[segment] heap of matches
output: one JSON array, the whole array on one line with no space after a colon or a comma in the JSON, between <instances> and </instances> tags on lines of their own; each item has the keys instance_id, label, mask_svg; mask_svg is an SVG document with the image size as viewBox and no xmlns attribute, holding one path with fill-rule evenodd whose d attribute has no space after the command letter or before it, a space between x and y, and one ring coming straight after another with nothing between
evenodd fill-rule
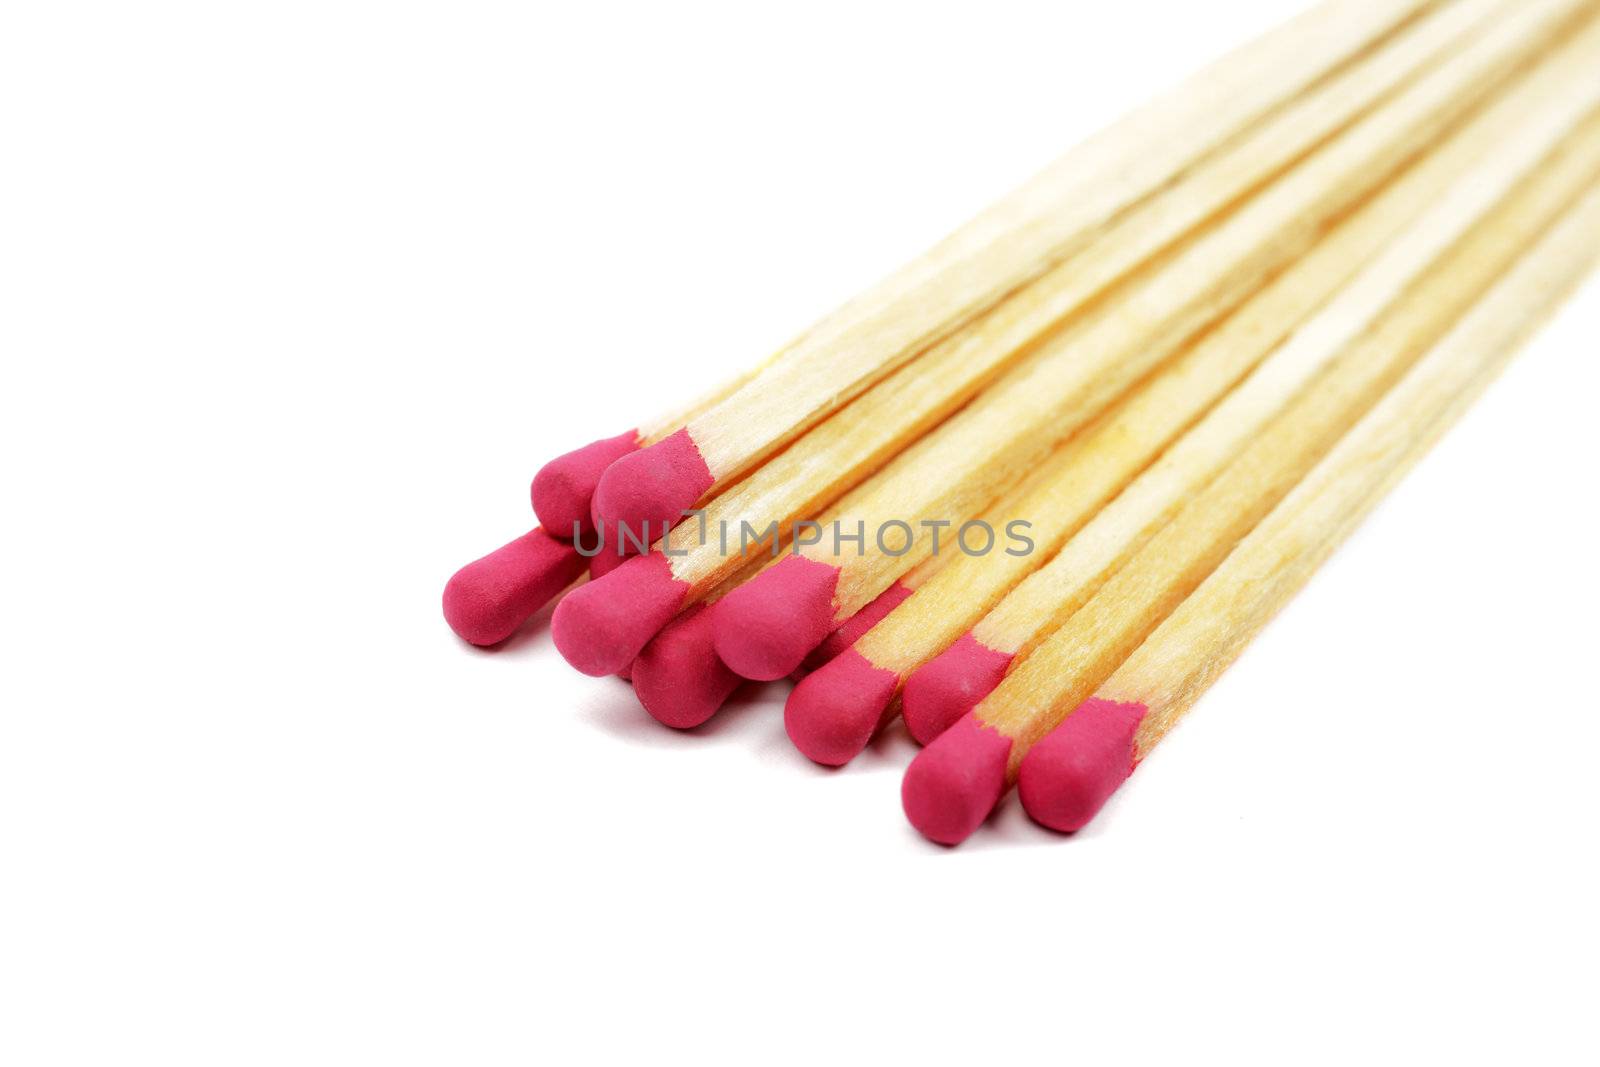
<instances>
[{"instance_id":1,"label":"heap of matches","mask_svg":"<svg viewBox=\"0 0 1600 1067\"><path fill-rule=\"evenodd\" d=\"M784 724L800 753L830 767L847 763L898 716L922 746L901 786L906 817L930 840L955 845L976 830L1014 784L1033 819L1062 832L1082 828L1215 679L1583 278L1600 252L1600 26L1593 0L1331 0L1223 59L1096 136L766 361L689 409L567 453L540 469L531 490L539 527L457 572L444 591L445 618L460 637L479 646L503 641L558 595L551 631L560 654L585 675L628 677L647 713L680 730L706 723L743 681L796 677Z\"/></svg>"}]
</instances>

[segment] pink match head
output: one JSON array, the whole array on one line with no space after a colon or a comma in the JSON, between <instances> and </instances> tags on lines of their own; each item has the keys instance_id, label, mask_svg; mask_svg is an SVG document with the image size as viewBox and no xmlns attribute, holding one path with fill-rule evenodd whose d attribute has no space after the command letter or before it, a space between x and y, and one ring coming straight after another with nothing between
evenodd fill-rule
<instances>
[{"instance_id":1,"label":"pink match head","mask_svg":"<svg viewBox=\"0 0 1600 1067\"><path fill-rule=\"evenodd\" d=\"M806 657L836 626L832 601L840 569L793 554L728 593L718 604L715 614L716 651L726 665L743 678L771 682L795 671Z\"/></svg>"},{"instance_id":2,"label":"pink match head","mask_svg":"<svg viewBox=\"0 0 1600 1067\"><path fill-rule=\"evenodd\" d=\"M975 714L968 714L919 753L910 764L902 782L902 802L906 815L916 829L931 840L952 846L966 839L986 819L1005 791L1007 765L1013 741L979 721Z\"/></svg>"},{"instance_id":3,"label":"pink match head","mask_svg":"<svg viewBox=\"0 0 1600 1067\"><path fill-rule=\"evenodd\" d=\"M619 459L604 470L594 491L592 509L595 522L605 531L608 541L625 544L618 524L624 524L633 535L654 541L666 525L682 522L684 510L692 508L715 480L686 428L648 447Z\"/></svg>"},{"instance_id":4,"label":"pink match head","mask_svg":"<svg viewBox=\"0 0 1600 1067\"><path fill-rule=\"evenodd\" d=\"M802 665L804 672L817 670L843 653L892 611L912 595L913 590L897 580L892 586L828 636L806 659Z\"/></svg>"},{"instance_id":5,"label":"pink match head","mask_svg":"<svg viewBox=\"0 0 1600 1067\"><path fill-rule=\"evenodd\" d=\"M499 643L517 630L524 622L582 573L585 561L571 545L551 537L541 527L534 530L455 572L443 592L443 610L447 623L458 636L475 645L485 646Z\"/></svg>"},{"instance_id":6,"label":"pink match head","mask_svg":"<svg viewBox=\"0 0 1600 1067\"><path fill-rule=\"evenodd\" d=\"M902 700L902 715L912 737L924 746L931 743L984 699L1004 678L1015 655L987 648L969 632L942 653L911 674L907 680Z\"/></svg>"},{"instance_id":7,"label":"pink match head","mask_svg":"<svg viewBox=\"0 0 1600 1067\"><path fill-rule=\"evenodd\" d=\"M827 766L841 766L859 754L877 731L899 686L897 673L874 665L856 650L849 650L807 676L791 693L785 708L785 730L798 749L811 760Z\"/></svg>"},{"instance_id":8,"label":"pink match head","mask_svg":"<svg viewBox=\"0 0 1600 1067\"><path fill-rule=\"evenodd\" d=\"M669 560L657 553L631 559L601 579L593 581L573 592L585 595L565 597L552 619L552 637L562 656L580 672L597 677L620 672L631 664L645 644L677 613L690 586L672 576Z\"/></svg>"},{"instance_id":9,"label":"pink match head","mask_svg":"<svg viewBox=\"0 0 1600 1067\"><path fill-rule=\"evenodd\" d=\"M1134 736L1147 711L1146 705L1090 698L1028 752L1020 764L1018 787L1025 810L1037 823L1062 832L1076 831L1087 824L1134 769Z\"/></svg>"},{"instance_id":10,"label":"pink match head","mask_svg":"<svg viewBox=\"0 0 1600 1067\"><path fill-rule=\"evenodd\" d=\"M576 530L586 532L592 529L591 515L592 497L603 473L614 461L639 449L637 430L630 430L615 437L596 441L554 459L541 468L532 481L531 490L532 506L543 527L562 539L574 539Z\"/></svg>"},{"instance_id":11,"label":"pink match head","mask_svg":"<svg viewBox=\"0 0 1600 1067\"><path fill-rule=\"evenodd\" d=\"M696 727L709 720L742 681L714 653L712 607L699 604L672 621L646 645L632 665L635 691L646 710L661 723L681 730Z\"/></svg>"},{"instance_id":12,"label":"pink match head","mask_svg":"<svg viewBox=\"0 0 1600 1067\"><path fill-rule=\"evenodd\" d=\"M634 557L626 555L614 550L611 545L607 544L587 560L590 576L594 579L602 578L614 570L627 560ZM586 543L584 546L587 551L590 546Z\"/></svg>"}]
</instances>

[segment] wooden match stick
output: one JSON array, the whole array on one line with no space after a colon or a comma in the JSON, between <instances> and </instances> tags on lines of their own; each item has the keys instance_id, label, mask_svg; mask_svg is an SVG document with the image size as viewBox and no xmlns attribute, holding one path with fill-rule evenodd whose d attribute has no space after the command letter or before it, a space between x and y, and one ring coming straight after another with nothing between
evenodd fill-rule
<instances>
[{"instance_id":1,"label":"wooden match stick","mask_svg":"<svg viewBox=\"0 0 1600 1067\"><path fill-rule=\"evenodd\" d=\"M819 323L789 346L746 385L660 443L617 459L601 477L594 495L595 516L608 528L666 523L745 473L876 382L1090 242L1100 230L1273 110L1381 42L1424 10L1422 3L1338 3L1319 8L1231 55L1088 141L904 268ZM1450 9L1434 17L1453 22L1457 16Z\"/></svg>"},{"instance_id":2,"label":"wooden match stick","mask_svg":"<svg viewBox=\"0 0 1600 1067\"><path fill-rule=\"evenodd\" d=\"M1081 828L1263 627L1495 377L1523 343L1594 266L1600 247L1600 191L1592 191L1408 375L1232 552L1222 564L1070 715L1021 760L1017 787L1025 809L1039 823L1064 832Z\"/></svg>"},{"instance_id":3,"label":"wooden match stick","mask_svg":"<svg viewBox=\"0 0 1600 1067\"><path fill-rule=\"evenodd\" d=\"M903 699L905 720L914 737L926 745L969 711L1001 680L1007 669L1083 605L1096 589L1306 385L1430 271L1443 253L1480 222L1600 101L1600 27L1595 27L1523 83L1452 143L1475 147L1481 159L1457 179L1440 200L1250 376L1052 558L1009 592L967 634L908 678Z\"/></svg>"},{"instance_id":4,"label":"wooden match stick","mask_svg":"<svg viewBox=\"0 0 1600 1067\"><path fill-rule=\"evenodd\" d=\"M915 528L923 521L946 520L959 524L1067 436L1194 334L1240 303L1270 275L1312 245L1323 228L1381 182L1533 52L1567 28L1574 6L1560 3L1541 8L1523 7L1488 38L1475 41L1400 94L1393 102L1336 138L1126 293L1120 293L1099 314L1053 341L955 417L897 457L877 478L843 498L823 519L823 526L881 530L898 521ZM926 531L897 555L878 543L858 555L836 558L828 544L808 546L729 595L716 613L717 652L726 665L746 678L769 679L785 676L835 627L888 587L899 574L925 557L930 547Z\"/></svg>"},{"instance_id":5,"label":"wooden match stick","mask_svg":"<svg viewBox=\"0 0 1600 1067\"><path fill-rule=\"evenodd\" d=\"M1137 212L1062 267L885 380L707 505L702 520L675 532L678 556L654 553L589 583L561 604L552 629L558 648L575 668L598 677L621 670L670 619L705 595L741 566L717 532L763 529L813 515L935 426L1021 358L1006 380L1019 379L1041 356L1023 354L1111 281L1096 264L1121 261L1125 245L1148 248L1147 218L1189 219L1181 206L1192 183L1185 183L1150 216ZM1204 236L1180 257L1188 291L1227 291L1227 300L1197 297L1158 342L1135 329L1140 314L1155 317L1169 295L1146 276L1136 289L1153 310L1125 318L1097 312L1114 323L1099 327L1100 363L1111 367L1076 406L1085 420L1184 338L1313 241L1321 225L1357 199L1565 25L1569 3L1554 1L1500 23L1493 43L1475 38L1401 93L1396 101L1326 147L1267 194L1266 207L1250 206L1248 223L1232 219L1224 236ZM1289 108L1287 125L1272 121L1199 170L1205 175L1263 171L1298 156L1306 129L1317 131L1314 143L1349 119L1364 98L1351 98L1338 107ZM857 601L807 620L808 646L782 663L777 678L792 671L818 641L892 585L896 572ZM1415 29L1435 51L1462 37L1459 25L1449 37L1430 20ZM1229 181L1203 176L1193 182L1225 205ZM1119 346L1147 346L1140 364L1119 369ZM1049 349L1058 363L1076 361L1059 343ZM1071 430L1070 426L1039 442L1042 452ZM1394 49L1418 48L1409 33ZM998 486L978 487L978 496L995 496ZM1157 277L1171 277L1175 267L1164 263ZM1342 81L1327 90L1344 98ZM1406 50L1413 64L1425 57Z\"/></svg>"},{"instance_id":6,"label":"wooden match stick","mask_svg":"<svg viewBox=\"0 0 1600 1067\"><path fill-rule=\"evenodd\" d=\"M1471 165L1512 138L1529 114L1589 79L1588 56L1542 68L1428 155L1176 360L1092 431L1068 446L1076 451L1062 476L1008 502L991 525L1002 525L1009 517L1026 517L1035 549L1029 555L958 556L913 594L899 594L895 605L846 651L836 647L791 694L785 709L786 730L799 749L816 762L837 766L856 756L892 713L894 700L909 676L921 678L918 688L906 695L907 723L914 737L925 745L968 710L999 682L1018 650L993 650L967 632L1018 582L1052 558L1078 527L1144 468L1155 455L1327 299L1405 225L1416 221ZM945 651L927 674L912 674Z\"/></svg>"},{"instance_id":7,"label":"wooden match stick","mask_svg":"<svg viewBox=\"0 0 1600 1067\"><path fill-rule=\"evenodd\" d=\"M1600 119L1591 118L1526 182L1332 366L1113 576L1081 609L1016 667L977 707L920 753L908 769L902 788L903 804L912 824L934 841L955 844L973 832L998 801L1030 747L1084 701L1221 561L1230 550L1385 392L1420 352L1443 336L1477 299L1600 174Z\"/></svg>"}]
</instances>

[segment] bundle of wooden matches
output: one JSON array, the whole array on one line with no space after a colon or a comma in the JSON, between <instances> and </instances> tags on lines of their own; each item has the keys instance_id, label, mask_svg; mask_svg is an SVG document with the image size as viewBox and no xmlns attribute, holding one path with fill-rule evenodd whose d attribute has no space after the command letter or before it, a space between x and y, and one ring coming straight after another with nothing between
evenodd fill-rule
<instances>
[{"instance_id":1,"label":"bundle of wooden matches","mask_svg":"<svg viewBox=\"0 0 1600 1067\"><path fill-rule=\"evenodd\" d=\"M1082 827L1263 625L1468 404L1587 271L1600 248L1600 0L1332 0L1222 60L1083 145L743 377L685 412L588 445L546 464L531 486L540 527L459 571L444 590L446 620L469 643L498 643L587 571L556 608L551 628L558 651L583 674L628 676L646 712L672 728L705 723L742 681L797 677L784 716L797 749L822 765L846 764L898 715L921 745L902 782L904 812L924 836L951 845L971 835L1013 784L1032 818L1059 831Z\"/></svg>"}]
</instances>

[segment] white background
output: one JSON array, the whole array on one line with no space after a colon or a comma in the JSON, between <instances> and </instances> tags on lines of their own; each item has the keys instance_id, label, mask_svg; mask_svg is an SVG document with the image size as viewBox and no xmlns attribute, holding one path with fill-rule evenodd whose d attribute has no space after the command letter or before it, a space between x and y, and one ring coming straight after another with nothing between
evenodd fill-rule
<instances>
[{"instance_id":1,"label":"white background","mask_svg":"<svg viewBox=\"0 0 1600 1067\"><path fill-rule=\"evenodd\" d=\"M487 654L457 643L439 616L438 593L452 569L530 527L525 487L543 459L674 404L758 358L1130 105L1287 14L1283 3L657 5L322 3L9 4L0 18L0 414L6 494L0 796L0 1059L9 1064L442 1064L1039 1059L1091 1063L1171 1059L1593 1062L1597 956L1595 627L1600 288L1591 284L1210 694L1089 829L1071 840L1033 828L1014 803L959 850L928 846L903 821L897 788L913 745L895 733L839 774L812 767L784 739L779 685L752 691L702 733L675 736L646 718L622 683L577 677L551 649L545 624Z\"/></svg>"}]
</instances>

